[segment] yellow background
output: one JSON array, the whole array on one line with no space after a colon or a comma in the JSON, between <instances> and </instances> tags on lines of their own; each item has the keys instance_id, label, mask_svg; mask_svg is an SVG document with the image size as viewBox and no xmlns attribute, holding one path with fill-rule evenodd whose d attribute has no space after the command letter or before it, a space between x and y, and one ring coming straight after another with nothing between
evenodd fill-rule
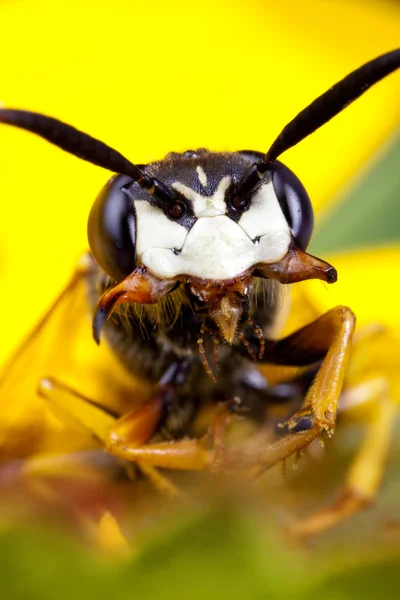
<instances>
[{"instance_id":1,"label":"yellow background","mask_svg":"<svg viewBox=\"0 0 400 600\"><path fill-rule=\"evenodd\" d=\"M265 151L285 124L304 106L356 66L400 44L400 6L392 2L269 2L258 0L222 2L217 0L160 2L91 1L60 3L44 0L0 1L0 98L6 106L30 109L56 116L106 141L134 161L143 162L159 158L169 151L204 146L216 150L250 148ZM0 129L0 188L1 208L0 231L0 310L2 317L0 363L35 321L67 279L80 252L86 248L86 219L92 202L109 173L71 157L27 133L4 127ZM285 155L284 160L303 179L318 212L389 135L399 120L400 75L394 75L380 84L323 129ZM361 312L366 301L359 288L351 298ZM345 302L338 292L324 291L328 299Z\"/></svg>"}]
</instances>

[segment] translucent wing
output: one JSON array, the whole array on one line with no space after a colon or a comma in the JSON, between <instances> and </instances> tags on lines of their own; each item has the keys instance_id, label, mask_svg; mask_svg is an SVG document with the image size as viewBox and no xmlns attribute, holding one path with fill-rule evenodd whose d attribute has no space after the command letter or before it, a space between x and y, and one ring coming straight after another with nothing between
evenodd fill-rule
<instances>
[{"instance_id":1,"label":"translucent wing","mask_svg":"<svg viewBox=\"0 0 400 600\"><path fill-rule=\"evenodd\" d=\"M120 365L109 348L104 344L99 348L92 339L90 313L86 300L85 277L77 271L52 306L10 359L4 368L0 378L0 460L27 456L40 452L67 452L97 444L86 430L80 430L75 423L67 421L64 414L55 416L54 411L38 393L38 387L41 379L51 377L73 388L83 395L104 406L116 414L121 414L146 398L147 386L133 379Z\"/></svg>"}]
</instances>

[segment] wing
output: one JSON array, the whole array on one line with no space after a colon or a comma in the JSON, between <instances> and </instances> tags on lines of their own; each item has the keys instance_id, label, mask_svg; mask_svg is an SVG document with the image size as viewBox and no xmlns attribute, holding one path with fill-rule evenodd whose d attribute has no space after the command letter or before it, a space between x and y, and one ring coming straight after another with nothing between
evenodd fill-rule
<instances>
[{"instance_id":1,"label":"wing","mask_svg":"<svg viewBox=\"0 0 400 600\"><path fill-rule=\"evenodd\" d=\"M148 394L147 386L142 382L133 379L118 362L109 348L103 343L99 348L92 339L90 310L87 306L84 274L77 270L48 311L4 367L0 380L0 460L25 457L36 453L56 451L67 452L89 447L96 443L85 429L80 430L74 423L58 418L38 393L39 382L44 378L51 377L69 386L117 414L121 414L141 402Z\"/></svg>"}]
</instances>

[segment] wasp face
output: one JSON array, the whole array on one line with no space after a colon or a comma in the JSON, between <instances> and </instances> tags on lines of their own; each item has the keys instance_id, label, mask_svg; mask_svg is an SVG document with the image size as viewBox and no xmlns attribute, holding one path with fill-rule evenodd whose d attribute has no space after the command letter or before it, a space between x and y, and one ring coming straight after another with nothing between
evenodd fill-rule
<instances>
[{"instance_id":1,"label":"wasp face","mask_svg":"<svg viewBox=\"0 0 400 600\"><path fill-rule=\"evenodd\" d=\"M256 154L250 152L218 154L202 151L172 154L163 161L142 167L150 178L160 181L169 195L168 202L158 200L136 183L123 176L113 177L100 194L91 212L88 230L91 250L99 264L117 283L129 277L135 269L141 269L141 278L145 272L151 275L153 287L155 280L173 282L170 287L163 285L163 294L179 282L186 283L188 291L215 325L222 338L231 343L248 308L253 270L279 263L294 245L304 251L309 242L313 224L313 215L310 201L304 188L295 175L281 163L275 162L262 174L254 169ZM118 303L132 301L133 296L119 286Z\"/></svg>"},{"instance_id":2,"label":"wasp face","mask_svg":"<svg viewBox=\"0 0 400 600\"><path fill-rule=\"evenodd\" d=\"M185 275L212 281L222 281L239 277L258 263L274 263L286 255L293 235L302 250L308 245L313 225L312 208L306 192L296 176L280 163L275 163L261 177L257 177L250 189L246 178L254 162L247 154L220 154L203 152L170 156L164 161L147 166L145 173L160 180L170 190L173 201L167 206L157 202L137 184L127 184L127 178L122 176L112 179L101 193L93 208L89 221L89 242L94 255L109 275L118 280L132 272L134 266L146 266L154 275L164 278L177 278Z\"/></svg>"}]
</instances>

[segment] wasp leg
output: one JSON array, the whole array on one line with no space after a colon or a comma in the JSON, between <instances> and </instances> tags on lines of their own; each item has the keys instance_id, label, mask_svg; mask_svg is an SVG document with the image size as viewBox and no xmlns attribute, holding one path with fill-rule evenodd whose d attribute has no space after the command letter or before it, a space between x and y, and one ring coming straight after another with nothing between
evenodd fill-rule
<instances>
[{"instance_id":1,"label":"wasp leg","mask_svg":"<svg viewBox=\"0 0 400 600\"><path fill-rule=\"evenodd\" d=\"M176 441L162 441L155 443L146 443L153 436L160 421L167 396L172 390L160 385L159 391L151 401L116 421L109 431L104 445L109 453L119 458L132 462L140 463L141 468L156 467L183 470L200 470L205 468L209 462L207 452L200 441L193 439L184 439Z\"/></svg>"},{"instance_id":2,"label":"wasp leg","mask_svg":"<svg viewBox=\"0 0 400 600\"><path fill-rule=\"evenodd\" d=\"M336 307L313 322L280 341L268 343L268 352L271 362L276 362L294 365L308 364L323 359L322 363L299 411L288 420L287 424L290 430L295 430L301 426L300 422L306 418L311 420L317 428L333 433L335 426L338 403L348 362L355 323L355 316L348 307Z\"/></svg>"},{"instance_id":3,"label":"wasp leg","mask_svg":"<svg viewBox=\"0 0 400 600\"><path fill-rule=\"evenodd\" d=\"M355 324L355 317L348 307L336 307L316 320L289 336L278 341L266 341L263 361L296 366L311 364L323 360L320 367L299 410L285 424L291 433L260 450L252 450L230 451L225 458L227 465L240 465L245 468L255 464L260 465L263 470L272 466L294 453L302 451L307 445L324 431L333 433L336 422L337 409L350 352L351 343Z\"/></svg>"},{"instance_id":4,"label":"wasp leg","mask_svg":"<svg viewBox=\"0 0 400 600\"><path fill-rule=\"evenodd\" d=\"M113 415L95 402L80 394L75 390L68 386L53 378L45 378L40 381L38 389L39 395L47 401L50 408L58 418L62 421L72 422L76 425L90 431L97 440L101 442L105 439L110 429L116 420L116 415Z\"/></svg>"},{"instance_id":5,"label":"wasp leg","mask_svg":"<svg viewBox=\"0 0 400 600\"><path fill-rule=\"evenodd\" d=\"M110 413L93 401L77 392L77 391L54 379L42 379L39 388L39 393L50 405L54 413L64 419L72 420L80 426L90 431L97 440L105 447L109 445L129 443L130 445L141 444L153 434L161 415L160 395L130 413L120 418ZM137 459L136 463L138 467L157 489L169 496L174 497L178 495L178 490L167 478L160 474L154 466L145 464Z\"/></svg>"},{"instance_id":6,"label":"wasp leg","mask_svg":"<svg viewBox=\"0 0 400 600\"><path fill-rule=\"evenodd\" d=\"M223 457L225 450L225 436L228 428L233 419L233 413L230 409L230 402L224 403L218 406L214 416L213 423L210 429L210 433L213 439L214 457L214 467L217 466Z\"/></svg>"},{"instance_id":7,"label":"wasp leg","mask_svg":"<svg viewBox=\"0 0 400 600\"><path fill-rule=\"evenodd\" d=\"M202 440L188 439L173 441L148 442L159 427L165 409L172 405L176 396L175 387L183 384L190 370L191 363L187 360L171 366L160 381L158 391L151 401L120 419L119 418L110 429L104 445L109 453L119 458L132 462L138 463L142 470L161 468L181 470L202 470L211 463L210 454L204 447Z\"/></svg>"},{"instance_id":8,"label":"wasp leg","mask_svg":"<svg viewBox=\"0 0 400 600\"><path fill-rule=\"evenodd\" d=\"M107 444L107 450L113 455L128 461L137 462L155 467L178 470L182 470L197 471L206 469L213 461L213 453L204 448L201 440L191 439L185 439L173 442L162 442L135 447L128 447L119 442L112 441Z\"/></svg>"},{"instance_id":9,"label":"wasp leg","mask_svg":"<svg viewBox=\"0 0 400 600\"><path fill-rule=\"evenodd\" d=\"M140 471L145 475L155 488L159 491L164 495L170 498L176 498L183 494L167 477L160 473L160 472L157 468L143 462L137 462L136 464Z\"/></svg>"},{"instance_id":10,"label":"wasp leg","mask_svg":"<svg viewBox=\"0 0 400 600\"><path fill-rule=\"evenodd\" d=\"M369 408L369 418L365 437L349 469L344 486L336 501L330 505L293 524L289 528L289 532L299 538L309 537L325 530L370 505L379 489L384 472L389 449L393 438L393 433L397 408L395 403L389 397L387 380L380 378L365 382L347 391L344 400L349 402L349 409L353 404L360 408L363 404L368 405L373 401L373 406Z\"/></svg>"},{"instance_id":11,"label":"wasp leg","mask_svg":"<svg viewBox=\"0 0 400 600\"><path fill-rule=\"evenodd\" d=\"M50 404L54 411L73 419L93 433L109 453L119 458L136 463L156 486L171 495L176 495L177 491L169 481L156 471L157 467L174 469L197 470L205 468L210 462L209 455L201 441L185 439L179 441L151 443L147 443L158 430L164 412L173 401L175 396L173 384L178 383L185 377L189 365L182 363L171 367L162 379L156 392L151 400L119 418L111 414L95 402L83 396L69 387L53 379L42 380L39 392Z\"/></svg>"},{"instance_id":12,"label":"wasp leg","mask_svg":"<svg viewBox=\"0 0 400 600\"><path fill-rule=\"evenodd\" d=\"M267 445L263 449L245 448L227 450L224 455L221 466L227 469L250 469L254 467L259 467L258 476L268 469L292 455L292 454L299 453L321 434L320 428L315 425L308 430L288 435Z\"/></svg>"}]
</instances>

